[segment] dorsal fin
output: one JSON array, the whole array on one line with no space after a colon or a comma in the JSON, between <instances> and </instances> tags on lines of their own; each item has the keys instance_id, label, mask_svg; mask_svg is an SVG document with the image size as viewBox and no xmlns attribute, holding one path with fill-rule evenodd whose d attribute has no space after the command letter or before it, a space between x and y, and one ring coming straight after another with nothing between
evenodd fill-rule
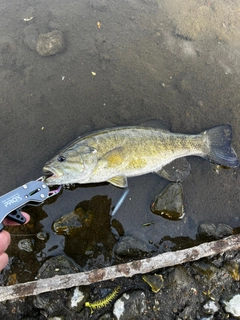
<instances>
[{"instance_id":1,"label":"dorsal fin","mask_svg":"<svg viewBox=\"0 0 240 320\"><path fill-rule=\"evenodd\" d=\"M144 127L150 127L156 129L162 129L162 130L170 132L169 126L163 121L158 119L152 119L148 120L144 122L139 124L139 126Z\"/></svg>"}]
</instances>

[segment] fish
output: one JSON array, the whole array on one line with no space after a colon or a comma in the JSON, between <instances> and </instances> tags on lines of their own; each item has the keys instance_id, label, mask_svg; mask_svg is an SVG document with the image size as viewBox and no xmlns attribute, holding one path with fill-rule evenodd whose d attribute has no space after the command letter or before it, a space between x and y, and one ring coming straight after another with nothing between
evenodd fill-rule
<instances>
[{"instance_id":1,"label":"fish","mask_svg":"<svg viewBox=\"0 0 240 320\"><path fill-rule=\"evenodd\" d=\"M231 146L232 140L232 130L231 125L222 125L214 127L197 134L191 134L173 133L166 129L151 123L151 125L130 126L116 127L101 130L81 136L75 140L63 149L51 160L47 162L43 168L44 174L46 179L45 183L49 186L57 185L86 184L107 182L117 187L123 188L127 188L128 184L127 178L152 173L161 174L161 169L174 160L186 156L196 156L208 159L211 162L227 167L238 167L239 165L237 154Z\"/></svg>"}]
</instances>

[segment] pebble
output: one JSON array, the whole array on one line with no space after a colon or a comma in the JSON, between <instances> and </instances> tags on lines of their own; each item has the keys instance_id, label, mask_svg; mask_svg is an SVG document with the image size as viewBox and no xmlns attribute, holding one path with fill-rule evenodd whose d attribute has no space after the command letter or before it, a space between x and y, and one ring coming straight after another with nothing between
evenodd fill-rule
<instances>
[{"instance_id":1,"label":"pebble","mask_svg":"<svg viewBox=\"0 0 240 320\"><path fill-rule=\"evenodd\" d=\"M232 314L232 315L236 317L240 317L240 294L238 294L234 296L229 300L227 301L223 301L223 302L225 305L225 311Z\"/></svg>"},{"instance_id":2,"label":"pebble","mask_svg":"<svg viewBox=\"0 0 240 320\"><path fill-rule=\"evenodd\" d=\"M38 239L43 240L47 240L49 237L47 233L42 231L38 232L40 233L36 233L38 234L36 235Z\"/></svg>"},{"instance_id":3,"label":"pebble","mask_svg":"<svg viewBox=\"0 0 240 320\"><path fill-rule=\"evenodd\" d=\"M114 305L113 312L114 315L117 320L125 320L141 318L141 316L146 310L146 297L144 291L140 290L137 290L130 293L124 293L121 298L116 301Z\"/></svg>"},{"instance_id":4,"label":"pebble","mask_svg":"<svg viewBox=\"0 0 240 320\"><path fill-rule=\"evenodd\" d=\"M83 292L79 287L75 287L77 288L74 288L73 293L70 299L70 307L78 312L82 309L84 305L87 300L87 296L88 297L85 292Z\"/></svg>"},{"instance_id":5,"label":"pebble","mask_svg":"<svg viewBox=\"0 0 240 320\"><path fill-rule=\"evenodd\" d=\"M218 302L217 301L209 300L203 305L202 310L205 314L207 314L212 315L219 311L220 307Z\"/></svg>"},{"instance_id":6,"label":"pebble","mask_svg":"<svg viewBox=\"0 0 240 320\"><path fill-rule=\"evenodd\" d=\"M58 31L59 30L54 30L54 31L44 34L40 34L37 41L36 47L36 51L42 56L49 56L54 55L63 51L65 46L62 32Z\"/></svg>"},{"instance_id":7,"label":"pebble","mask_svg":"<svg viewBox=\"0 0 240 320\"><path fill-rule=\"evenodd\" d=\"M28 252L33 252L34 250L34 243L32 239L23 239L19 241L18 244L18 248L21 250Z\"/></svg>"},{"instance_id":8,"label":"pebble","mask_svg":"<svg viewBox=\"0 0 240 320\"><path fill-rule=\"evenodd\" d=\"M183 218L184 214L183 198L183 194L182 185L179 183L171 183L158 195L157 195L153 204L151 207L152 212L161 216L164 218L171 220L178 220Z\"/></svg>"}]
</instances>

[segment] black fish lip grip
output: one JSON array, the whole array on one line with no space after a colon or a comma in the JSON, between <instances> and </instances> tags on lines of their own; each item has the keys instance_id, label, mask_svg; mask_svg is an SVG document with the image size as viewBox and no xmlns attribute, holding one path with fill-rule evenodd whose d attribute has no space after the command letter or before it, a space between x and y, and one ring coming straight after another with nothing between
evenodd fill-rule
<instances>
[{"instance_id":1,"label":"black fish lip grip","mask_svg":"<svg viewBox=\"0 0 240 320\"><path fill-rule=\"evenodd\" d=\"M26 221L25 217L22 215L20 209L26 205L37 206L41 204L47 199L57 194L61 191L61 185L55 190L50 190L48 186L44 183L45 177L40 177L35 181L31 181L11 191L0 197L0 231L2 231L4 227L3 221L6 217L20 224L24 224Z\"/></svg>"}]
</instances>

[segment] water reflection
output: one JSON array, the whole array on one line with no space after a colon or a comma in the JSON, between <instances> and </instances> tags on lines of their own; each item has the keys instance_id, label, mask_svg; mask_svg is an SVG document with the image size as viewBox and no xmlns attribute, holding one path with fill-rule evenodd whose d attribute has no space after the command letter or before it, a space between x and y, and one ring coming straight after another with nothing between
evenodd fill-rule
<instances>
[{"instance_id":1,"label":"water reflection","mask_svg":"<svg viewBox=\"0 0 240 320\"><path fill-rule=\"evenodd\" d=\"M102 256L101 266L111 263L112 259L112 250L117 240L111 229L111 215L110 217L111 200L106 196L96 195L90 200L83 201L78 204L73 212L71 212L61 217L61 218L54 222L53 227L54 231L58 234L64 234L65 240L64 252L76 261L80 266L84 267L85 264L94 264L94 267L101 267L95 263L97 263L97 257Z\"/></svg>"}]
</instances>

